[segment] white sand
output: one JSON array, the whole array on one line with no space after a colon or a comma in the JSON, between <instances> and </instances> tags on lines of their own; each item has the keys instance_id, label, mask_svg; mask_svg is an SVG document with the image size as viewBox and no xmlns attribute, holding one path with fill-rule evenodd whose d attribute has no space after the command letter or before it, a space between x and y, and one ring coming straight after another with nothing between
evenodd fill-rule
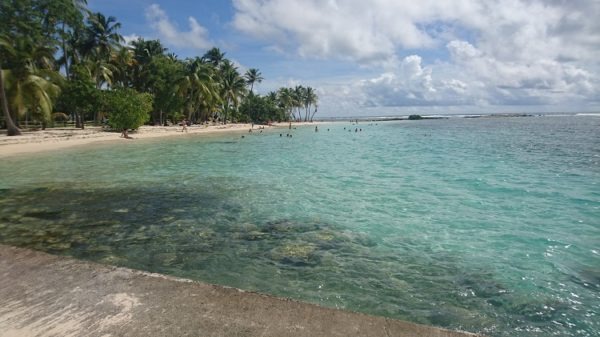
<instances>
[{"instance_id":1,"label":"white sand","mask_svg":"<svg viewBox=\"0 0 600 337\"><path fill-rule=\"evenodd\" d=\"M248 131L252 126L251 124L228 124L210 126L194 125L187 128L187 132L182 132L182 126L176 126L164 127L144 126L140 127L136 132L130 132L129 135L133 139L127 139L121 138L119 132L107 132L103 131L98 127L87 127L83 130L70 128L60 129L48 129L44 131L33 131L25 132L20 136L12 136L0 135L0 158L14 155L30 153L43 152L94 143L110 141L118 141L129 142L140 139L171 136L169 137L183 137L200 134L211 134L223 132L242 131ZM275 127L287 127L289 123L276 123L271 126L265 126L265 129ZM318 121L313 123L292 123L293 126L308 125L319 125ZM257 130L259 126L255 125L253 130Z\"/></svg>"}]
</instances>

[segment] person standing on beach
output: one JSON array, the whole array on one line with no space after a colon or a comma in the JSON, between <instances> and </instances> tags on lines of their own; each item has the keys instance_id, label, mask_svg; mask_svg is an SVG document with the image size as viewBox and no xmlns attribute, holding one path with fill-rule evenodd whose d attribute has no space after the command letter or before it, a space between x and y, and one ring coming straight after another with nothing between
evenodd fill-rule
<instances>
[{"instance_id":1,"label":"person standing on beach","mask_svg":"<svg viewBox=\"0 0 600 337\"><path fill-rule=\"evenodd\" d=\"M182 122L182 131L180 132L184 133L183 132L187 133L188 132L187 125L187 120L184 119Z\"/></svg>"}]
</instances>

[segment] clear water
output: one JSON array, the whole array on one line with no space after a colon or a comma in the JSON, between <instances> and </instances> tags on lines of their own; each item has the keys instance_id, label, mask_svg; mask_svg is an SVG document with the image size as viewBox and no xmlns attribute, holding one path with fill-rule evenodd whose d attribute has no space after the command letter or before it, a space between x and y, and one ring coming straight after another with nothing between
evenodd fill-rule
<instances>
[{"instance_id":1,"label":"clear water","mask_svg":"<svg viewBox=\"0 0 600 337\"><path fill-rule=\"evenodd\" d=\"M323 125L317 134L312 126L292 130L293 138L286 137L287 129L215 136L185 136L162 139L114 142L33 155L3 158L0 164L0 242L108 263L279 295L339 308L499 336L600 336L600 118L591 116L568 117L426 120L422 121Z\"/></svg>"}]
</instances>

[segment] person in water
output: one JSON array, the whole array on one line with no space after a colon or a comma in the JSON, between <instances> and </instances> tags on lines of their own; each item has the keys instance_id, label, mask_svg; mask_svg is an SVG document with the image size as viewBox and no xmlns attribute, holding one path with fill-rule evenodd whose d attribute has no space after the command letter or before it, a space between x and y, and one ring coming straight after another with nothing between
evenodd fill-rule
<instances>
[{"instance_id":1,"label":"person in water","mask_svg":"<svg viewBox=\"0 0 600 337\"><path fill-rule=\"evenodd\" d=\"M318 132L318 128L319 127L315 126L315 132Z\"/></svg>"}]
</instances>

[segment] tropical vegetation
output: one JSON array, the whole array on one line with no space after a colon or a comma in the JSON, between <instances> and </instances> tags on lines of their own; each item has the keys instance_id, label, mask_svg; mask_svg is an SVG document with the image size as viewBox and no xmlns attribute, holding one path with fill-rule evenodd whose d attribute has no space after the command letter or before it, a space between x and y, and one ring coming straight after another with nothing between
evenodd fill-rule
<instances>
[{"instance_id":1,"label":"tropical vegetation","mask_svg":"<svg viewBox=\"0 0 600 337\"><path fill-rule=\"evenodd\" d=\"M97 125L107 122L113 129L134 128L140 124L163 125L186 119L193 123L211 122L215 123L242 122L266 123L270 121L311 121L317 111L318 96L313 88L299 85L292 88L282 88L261 96L254 88L265 79L257 68L250 68L243 72L240 67L226 57L226 53L215 47L206 51L203 55L181 59L171 52L158 40L147 40L140 38L127 44L119 33L121 25L115 17L89 11L86 0L5 0L0 2L0 95L2 112L0 122L9 135L19 135L21 128L52 126L55 121L69 119L77 128L84 128L87 122ZM141 104L136 110L129 104L125 104L127 99Z\"/></svg>"}]
</instances>

